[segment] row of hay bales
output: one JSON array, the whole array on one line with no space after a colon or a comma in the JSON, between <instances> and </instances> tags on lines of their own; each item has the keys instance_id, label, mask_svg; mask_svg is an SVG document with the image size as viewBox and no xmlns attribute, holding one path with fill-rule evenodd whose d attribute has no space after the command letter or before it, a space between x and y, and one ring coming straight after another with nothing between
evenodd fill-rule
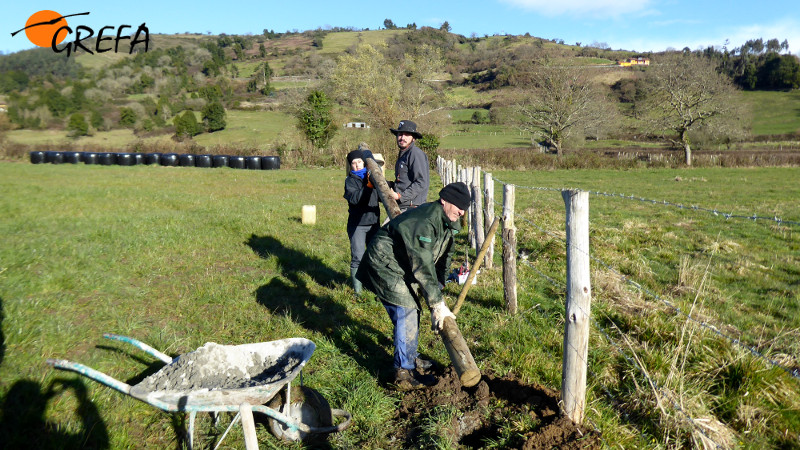
<instances>
[{"instance_id":1,"label":"row of hay bales","mask_svg":"<svg viewBox=\"0 0 800 450\"><path fill-rule=\"evenodd\" d=\"M280 169L280 158L276 156L238 156L224 155L161 153L131 153L56 151L31 151L29 160L34 164L50 163L55 164L75 164L82 163L86 164L131 166L138 165L152 165L186 167L216 168L227 167L237 169L266 170Z\"/></svg>"}]
</instances>

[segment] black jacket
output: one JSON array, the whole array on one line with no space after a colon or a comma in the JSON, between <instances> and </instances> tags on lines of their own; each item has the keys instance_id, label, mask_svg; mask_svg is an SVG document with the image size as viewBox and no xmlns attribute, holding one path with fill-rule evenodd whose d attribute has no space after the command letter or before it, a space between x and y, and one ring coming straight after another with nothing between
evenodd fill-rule
<instances>
[{"instance_id":1,"label":"black jacket","mask_svg":"<svg viewBox=\"0 0 800 450\"><path fill-rule=\"evenodd\" d=\"M367 182L366 178L362 179L350 172L345 181L344 197L348 202L349 208L348 227L360 225L372 225L378 223L380 214L378 194L376 190L366 186Z\"/></svg>"}]
</instances>

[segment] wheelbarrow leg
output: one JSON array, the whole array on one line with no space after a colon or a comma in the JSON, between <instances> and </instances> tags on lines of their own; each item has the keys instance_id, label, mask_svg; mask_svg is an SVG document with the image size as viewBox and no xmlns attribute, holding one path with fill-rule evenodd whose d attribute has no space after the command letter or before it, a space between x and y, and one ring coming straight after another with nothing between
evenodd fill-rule
<instances>
[{"instance_id":1,"label":"wheelbarrow leg","mask_svg":"<svg viewBox=\"0 0 800 450\"><path fill-rule=\"evenodd\" d=\"M193 450L194 427L197 412L192 410L189 414L188 437L188 449Z\"/></svg>"},{"instance_id":2,"label":"wheelbarrow leg","mask_svg":"<svg viewBox=\"0 0 800 450\"><path fill-rule=\"evenodd\" d=\"M245 402L240 405L240 411L243 431L245 439L245 444L246 450L258 450L258 444L252 410L252 406Z\"/></svg>"}]
</instances>

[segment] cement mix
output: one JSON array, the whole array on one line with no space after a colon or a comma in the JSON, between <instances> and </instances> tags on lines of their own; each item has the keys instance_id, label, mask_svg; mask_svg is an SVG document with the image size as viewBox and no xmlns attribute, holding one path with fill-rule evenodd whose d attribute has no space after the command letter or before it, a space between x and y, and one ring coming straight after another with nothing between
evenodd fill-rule
<instances>
[{"instance_id":1,"label":"cement mix","mask_svg":"<svg viewBox=\"0 0 800 450\"><path fill-rule=\"evenodd\" d=\"M240 389L268 384L283 380L299 365L304 362L302 352L290 351L281 355L266 355L256 352L243 351L236 346L220 345L210 341L195 351L181 355L159 371L143 380L135 386L134 390L140 393L163 391L179 391Z\"/></svg>"}]
</instances>

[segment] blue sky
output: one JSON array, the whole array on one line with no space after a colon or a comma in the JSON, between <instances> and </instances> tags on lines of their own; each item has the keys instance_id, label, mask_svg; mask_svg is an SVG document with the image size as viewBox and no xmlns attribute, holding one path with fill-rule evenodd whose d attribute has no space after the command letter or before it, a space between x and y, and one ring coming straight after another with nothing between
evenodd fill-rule
<instances>
[{"instance_id":1,"label":"blue sky","mask_svg":"<svg viewBox=\"0 0 800 450\"><path fill-rule=\"evenodd\" d=\"M90 12L89 16L78 16L67 19L70 26L85 25L97 31L104 26L132 25L132 30L145 21L151 33L171 34L184 32L242 34L260 34L265 28L277 31L317 29L335 26L379 29L388 17L400 28L412 22L420 26L439 27L445 20L450 24L452 32L464 35L526 34L548 39L563 39L566 44L603 43L614 49L640 51L662 51L668 48L704 48L710 45L721 47L728 41L728 48L740 47L746 40L756 38L788 40L791 52L800 56L800 9L795 0L761 1L721 0L408 0L397 2L309 0L303 1L244 0L214 1L88 1L50 2L6 0L0 19L0 52L9 53L34 47L22 32L12 38L11 33L23 28L28 17L39 10L48 9L65 15Z\"/></svg>"}]
</instances>

